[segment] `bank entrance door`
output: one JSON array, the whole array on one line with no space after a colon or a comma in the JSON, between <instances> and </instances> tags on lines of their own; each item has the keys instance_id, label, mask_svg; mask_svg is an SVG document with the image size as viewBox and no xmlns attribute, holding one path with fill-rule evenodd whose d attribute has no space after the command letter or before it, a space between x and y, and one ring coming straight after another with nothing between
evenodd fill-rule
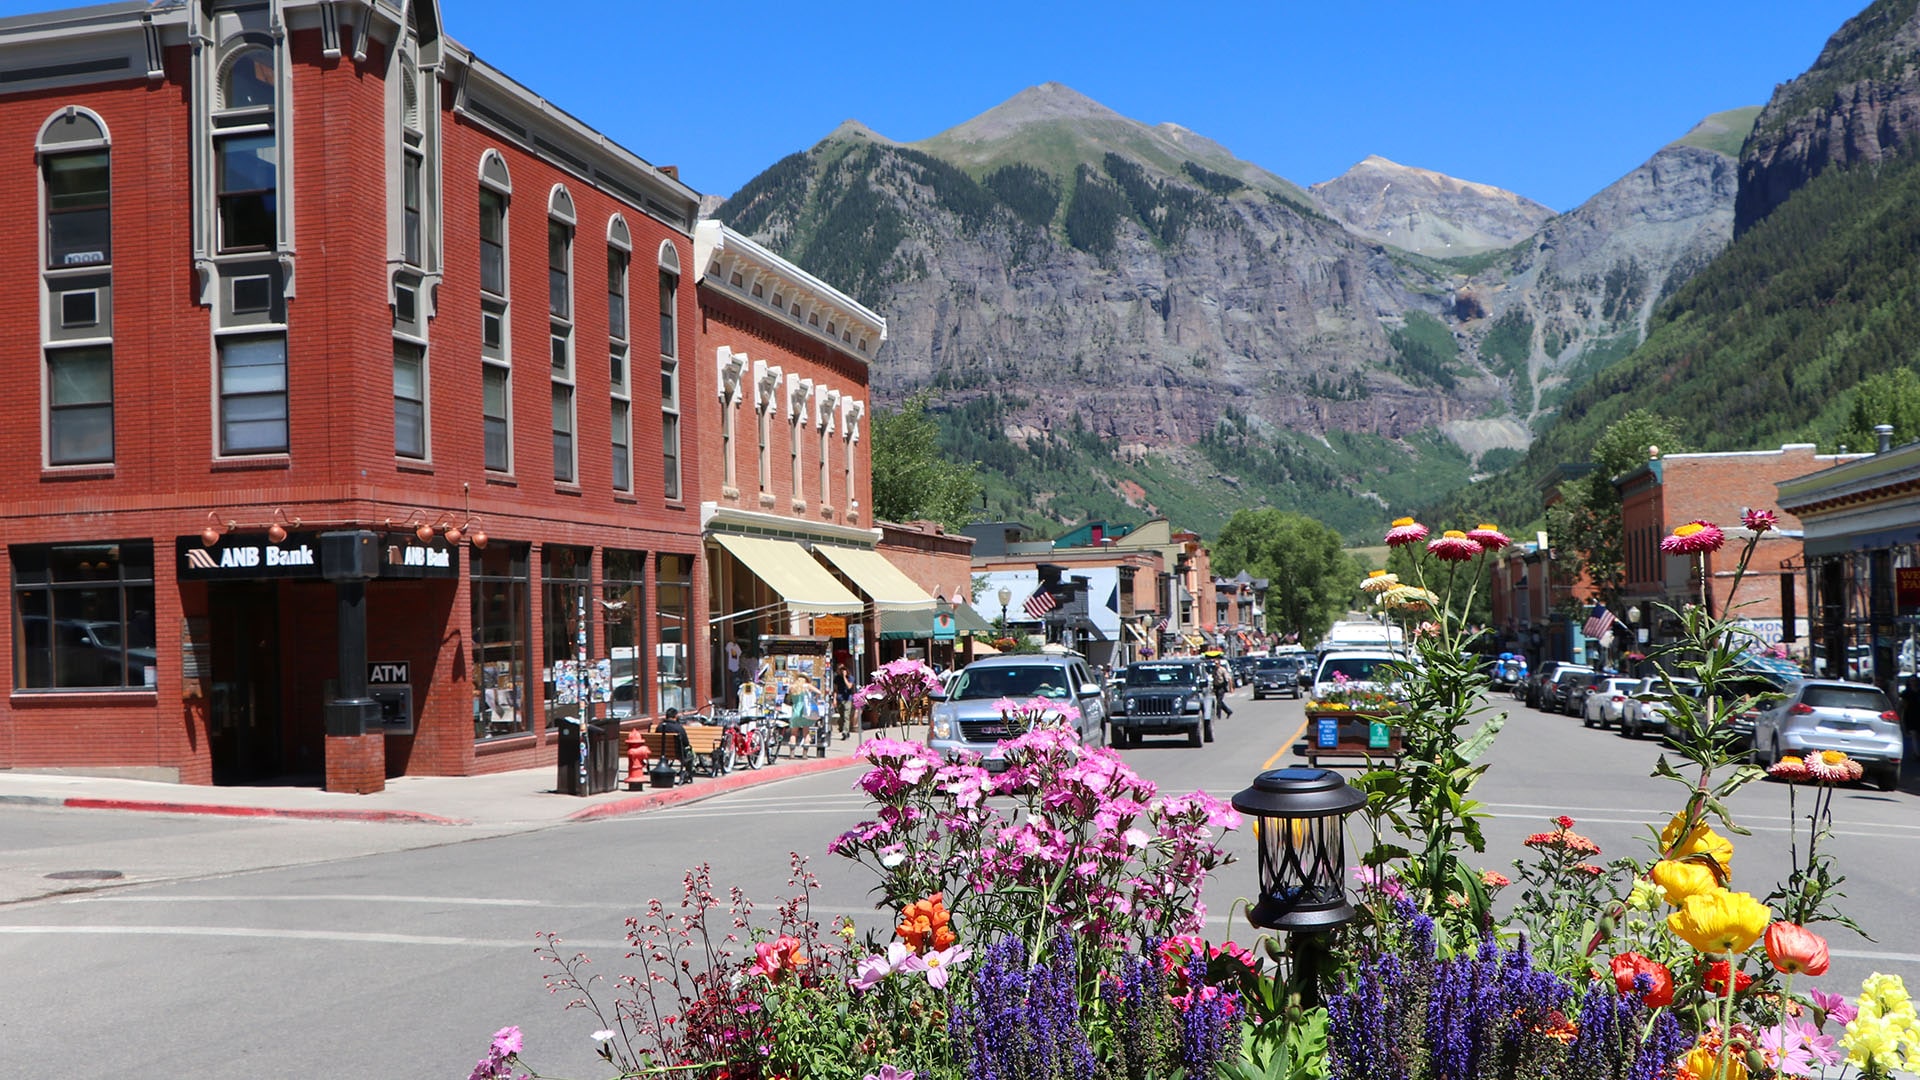
<instances>
[{"instance_id":1,"label":"bank entrance door","mask_svg":"<svg viewBox=\"0 0 1920 1080\"><path fill-rule=\"evenodd\" d=\"M287 763L284 744L279 657L279 584L274 582L236 582L210 585L208 590L211 643L211 693L209 715L209 744L214 784L246 784L283 776Z\"/></svg>"}]
</instances>

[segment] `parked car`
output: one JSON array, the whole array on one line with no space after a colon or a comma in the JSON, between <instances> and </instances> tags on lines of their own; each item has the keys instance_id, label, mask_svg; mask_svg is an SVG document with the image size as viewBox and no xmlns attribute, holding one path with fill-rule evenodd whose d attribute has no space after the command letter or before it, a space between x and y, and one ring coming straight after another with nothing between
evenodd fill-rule
<instances>
[{"instance_id":1,"label":"parked car","mask_svg":"<svg viewBox=\"0 0 1920 1080\"><path fill-rule=\"evenodd\" d=\"M1192 658L1134 663L1127 668L1120 703L1111 719L1114 746L1118 747L1138 746L1143 735L1186 734L1189 746L1198 747L1213 739L1214 700L1206 663Z\"/></svg>"},{"instance_id":2,"label":"parked car","mask_svg":"<svg viewBox=\"0 0 1920 1080\"><path fill-rule=\"evenodd\" d=\"M1386 649L1352 649L1332 651L1324 654L1313 677L1311 694L1314 699L1322 699L1343 689L1347 691L1374 691L1392 694L1409 664L1406 655Z\"/></svg>"},{"instance_id":3,"label":"parked car","mask_svg":"<svg viewBox=\"0 0 1920 1080\"><path fill-rule=\"evenodd\" d=\"M1776 705L1759 713L1755 720L1754 754L1761 763L1776 763L1786 754L1803 756L1825 750L1843 751L1864 766L1866 778L1884 792L1897 787L1903 752L1903 732L1893 701L1878 686L1834 680L1806 680L1791 686Z\"/></svg>"},{"instance_id":4,"label":"parked car","mask_svg":"<svg viewBox=\"0 0 1920 1080\"><path fill-rule=\"evenodd\" d=\"M1526 678L1525 682L1516 686L1516 697L1523 697L1527 706L1537 709L1544 709L1543 690L1550 683L1560 668L1570 666L1566 661L1548 661L1543 663Z\"/></svg>"},{"instance_id":5,"label":"parked car","mask_svg":"<svg viewBox=\"0 0 1920 1080\"><path fill-rule=\"evenodd\" d=\"M1493 659L1488 673L1492 686L1495 690L1512 690L1515 686L1523 685L1528 676L1528 664L1524 657L1508 652L1503 652Z\"/></svg>"},{"instance_id":6,"label":"parked car","mask_svg":"<svg viewBox=\"0 0 1920 1080\"><path fill-rule=\"evenodd\" d=\"M1583 699L1582 714L1584 725L1604 730L1621 722L1626 706L1631 703L1630 694L1639 687L1641 679L1630 677L1611 676L1606 678L1586 692Z\"/></svg>"},{"instance_id":7,"label":"parked car","mask_svg":"<svg viewBox=\"0 0 1920 1080\"><path fill-rule=\"evenodd\" d=\"M1563 664L1556 665L1552 678L1541 685L1541 699L1539 707L1542 711L1571 713L1568 707L1569 693L1576 683L1584 685L1598 674L1593 668L1582 665Z\"/></svg>"},{"instance_id":8,"label":"parked car","mask_svg":"<svg viewBox=\"0 0 1920 1080\"><path fill-rule=\"evenodd\" d=\"M1611 671L1598 671L1583 678L1576 680L1567 687L1563 708L1567 714L1583 716L1588 695L1595 691L1615 674Z\"/></svg>"},{"instance_id":9,"label":"parked car","mask_svg":"<svg viewBox=\"0 0 1920 1080\"><path fill-rule=\"evenodd\" d=\"M1649 732L1664 733L1667 726L1666 703L1670 696L1669 681L1674 691L1691 694L1698 693L1699 684L1694 680L1682 678L1667 679L1657 676L1642 678L1629 695L1630 699L1623 710L1620 734L1628 738L1638 738Z\"/></svg>"},{"instance_id":10,"label":"parked car","mask_svg":"<svg viewBox=\"0 0 1920 1080\"><path fill-rule=\"evenodd\" d=\"M1240 656L1229 659L1228 664L1234 687L1249 685L1254 680L1255 658L1250 656Z\"/></svg>"},{"instance_id":11,"label":"parked car","mask_svg":"<svg viewBox=\"0 0 1920 1080\"><path fill-rule=\"evenodd\" d=\"M1253 698L1260 701L1269 695L1283 695L1297 700L1302 694L1299 677L1302 666L1298 657L1284 655L1255 658L1253 674Z\"/></svg>"},{"instance_id":12,"label":"parked car","mask_svg":"<svg viewBox=\"0 0 1920 1080\"><path fill-rule=\"evenodd\" d=\"M1078 709L1077 731L1082 741L1090 745L1104 743L1107 717L1104 694L1083 658L1073 654L1057 655L1014 655L984 658L966 666L953 681L944 699L934 703L930 724L929 747L949 759L968 751L984 757L989 768L996 767L998 744L1024 733L995 704L1005 698L1018 702L1041 698Z\"/></svg>"}]
</instances>

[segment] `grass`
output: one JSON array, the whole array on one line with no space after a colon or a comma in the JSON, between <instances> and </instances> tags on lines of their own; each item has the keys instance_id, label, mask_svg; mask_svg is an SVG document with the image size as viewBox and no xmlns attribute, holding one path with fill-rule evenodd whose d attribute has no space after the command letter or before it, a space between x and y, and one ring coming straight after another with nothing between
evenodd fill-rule
<instances>
[{"instance_id":1,"label":"grass","mask_svg":"<svg viewBox=\"0 0 1920 1080\"><path fill-rule=\"evenodd\" d=\"M1689 133L1678 140L1676 144L1697 147L1737 159L1745 140L1762 110L1762 106L1746 106L1709 115Z\"/></svg>"}]
</instances>

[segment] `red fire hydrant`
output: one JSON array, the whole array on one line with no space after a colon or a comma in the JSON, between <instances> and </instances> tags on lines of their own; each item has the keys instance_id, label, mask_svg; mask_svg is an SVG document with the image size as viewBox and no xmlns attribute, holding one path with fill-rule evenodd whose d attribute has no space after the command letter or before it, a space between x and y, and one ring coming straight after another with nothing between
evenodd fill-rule
<instances>
[{"instance_id":1,"label":"red fire hydrant","mask_svg":"<svg viewBox=\"0 0 1920 1080\"><path fill-rule=\"evenodd\" d=\"M626 756L628 761L628 771L625 782L629 790L635 790L645 786L647 779L647 764L650 754L643 731L631 730L627 734Z\"/></svg>"}]
</instances>

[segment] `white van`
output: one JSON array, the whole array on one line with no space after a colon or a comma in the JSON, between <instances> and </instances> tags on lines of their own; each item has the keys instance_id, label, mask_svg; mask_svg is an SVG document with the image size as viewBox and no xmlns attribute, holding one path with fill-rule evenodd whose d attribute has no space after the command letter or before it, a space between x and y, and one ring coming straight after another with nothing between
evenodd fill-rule
<instances>
[{"instance_id":1,"label":"white van","mask_svg":"<svg viewBox=\"0 0 1920 1080\"><path fill-rule=\"evenodd\" d=\"M1394 693L1397 685L1406 675L1408 660L1403 654L1387 649L1337 649L1323 653L1314 675L1310 697L1321 701L1340 690Z\"/></svg>"}]
</instances>

